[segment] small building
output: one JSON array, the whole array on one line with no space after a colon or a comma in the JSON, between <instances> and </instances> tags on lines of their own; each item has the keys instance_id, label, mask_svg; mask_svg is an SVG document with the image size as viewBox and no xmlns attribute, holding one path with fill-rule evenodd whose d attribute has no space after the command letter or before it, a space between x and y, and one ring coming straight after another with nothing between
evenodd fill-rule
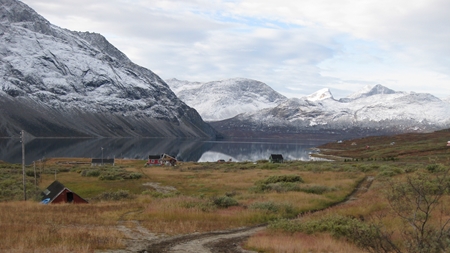
<instances>
[{"instance_id":1,"label":"small building","mask_svg":"<svg viewBox=\"0 0 450 253\"><path fill-rule=\"evenodd\" d=\"M148 162L147 160L146 166L153 165L160 165L162 164L161 155L149 155L148 158Z\"/></svg>"},{"instance_id":2,"label":"small building","mask_svg":"<svg viewBox=\"0 0 450 253\"><path fill-rule=\"evenodd\" d=\"M269 162L274 163L283 163L284 159L282 155L280 154L271 154L269 158Z\"/></svg>"},{"instance_id":3,"label":"small building","mask_svg":"<svg viewBox=\"0 0 450 253\"><path fill-rule=\"evenodd\" d=\"M112 159L93 158L91 162L91 166L101 166L105 165L105 164L114 166L115 164L115 160L114 158Z\"/></svg>"},{"instance_id":4,"label":"small building","mask_svg":"<svg viewBox=\"0 0 450 253\"><path fill-rule=\"evenodd\" d=\"M450 141L448 141L447 144L447 146L450 146Z\"/></svg>"},{"instance_id":5,"label":"small building","mask_svg":"<svg viewBox=\"0 0 450 253\"><path fill-rule=\"evenodd\" d=\"M145 164L146 166L153 165L162 165L175 166L177 162L177 159L167 154L163 154L159 155L149 155L149 157L147 163Z\"/></svg>"},{"instance_id":6,"label":"small building","mask_svg":"<svg viewBox=\"0 0 450 253\"><path fill-rule=\"evenodd\" d=\"M42 199L41 203L45 204L56 203L88 203L88 201L84 199L77 194L73 192L58 181L56 180L51 184L41 193Z\"/></svg>"},{"instance_id":7,"label":"small building","mask_svg":"<svg viewBox=\"0 0 450 253\"><path fill-rule=\"evenodd\" d=\"M174 166L176 165L177 161L177 159L172 156L171 156L167 154L162 154L161 158L163 165Z\"/></svg>"}]
</instances>

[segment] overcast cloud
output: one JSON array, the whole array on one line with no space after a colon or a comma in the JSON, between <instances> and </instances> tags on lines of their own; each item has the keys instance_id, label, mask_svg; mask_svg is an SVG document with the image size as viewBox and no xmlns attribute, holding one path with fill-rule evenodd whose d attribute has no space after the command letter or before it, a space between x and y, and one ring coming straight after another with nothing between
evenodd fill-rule
<instances>
[{"instance_id":1,"label":"overcast cloud","mask_svg":"<svg viewBox=\"0 0 450 253\"><path fill-rule=\"evenodd\" d=\"M364 1L342 0L304 0L298 1L284 0L111 0L22 0L55 25L72 30L96 32L103 35L134 62L155 72L163 79L175 78L192 81L212 81L236 77L244 77L264 82L287 97L299 97L310 94L322 88L329 88L336 98L344 97L368 85L380 84L398 91L427 92L442 98L450 96L450 14L450 0L370 0Z\"/></svg>"}]
</instances>

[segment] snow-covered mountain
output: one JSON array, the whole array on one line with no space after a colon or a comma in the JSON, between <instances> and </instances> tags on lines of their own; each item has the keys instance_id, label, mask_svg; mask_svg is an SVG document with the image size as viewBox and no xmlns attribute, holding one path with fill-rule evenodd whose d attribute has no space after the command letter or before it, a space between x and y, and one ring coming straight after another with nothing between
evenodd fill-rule
<instances>
[{"instance_id":1,"label":"snow-covered mountain","mask_svg":"<svg viewBox=\"0 0 450 253\"><path fill-rule=\"evenodd\" d=\"M262 109L275 107L288 99L275 91L267 85L261 82L249 79L241 78L235 78L226 80L207 82L206 83L182 81L175 79L166 80L167 83L177 96L188 105L196 109L205 121L216 121L231 118L239 114L244 113L255 112Z\"/></svg>"},{"instance_id":2,"label":"snow-covered mountain","mask_svg":"<svg viewBox=\"0 0 450 253\"><path fill-rule=\"evenodd\" d=\"M343 99L338 100L334 99L329 91L325 89L301 99L290 99L275 107L265 109L255 112L242 114L230 119L211 123L218 131L227 136L290 136L299 134L322 133L352 135L373 135L390 134L406 132L427 132L450 127L450 104L430 94L398 92L389 89L381 85L377 85L368 89L367 87L363 90Z\"/></svg>"},{"instance_id":3,"label":"snow-covered mountain","mask_svg":"<svg viewBox=\"0 0 450 253\"><path fill-rule=\"evenodd\" d=\"M214 137L216 132L202 120L197 112L178 99L165 82L151 71L135 64L99 34L86 32L74 32L54 26L26 5L16 0L0 0L0 137L15 136L23 129L35 136L78 136L129 137L133 136L150 137Z\"/></svg>"},{"instance_id":4,"label":"snow-covered mountain","mask_svg":"<svg viewBox=\"0 0 450 253\"><path fill-rule=\"evenodd\" d=\"M450 103L450 96L445 98L444 97L443 101L449 103Z\"/></svg>"},{"instance_id":5,"label":"snow-covered mountain","mask_svg":"<svg viewBox=\"0 0 450 253\"><path fill-rule=\"evenodd\" d=\"M328 88L324 88L312 94L305 97L306 100L313 101L317 101L326 99L331 98L333 98L333 96Z\"/></svg>"},{"instance_id":6,"label":"snow-covered mountain","mask_svg":"<svg viewBox=\"0 0 450 253\"><path fill-rule=\"evenodd\" d=\"M351 99L355 99L364 97L368 97L373 95L386 94L393 94L398 93L395 91L390 89L379 84L374 86L368 85L367 85L361 90L347 97L347 98Z\"/></svg>"}]
</instances>

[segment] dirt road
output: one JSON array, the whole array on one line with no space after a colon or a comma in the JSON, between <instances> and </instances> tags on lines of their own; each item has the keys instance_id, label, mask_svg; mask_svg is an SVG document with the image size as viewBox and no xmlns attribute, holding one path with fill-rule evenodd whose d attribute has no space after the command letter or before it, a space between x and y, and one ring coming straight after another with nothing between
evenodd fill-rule
<instances>
[{"instance_id":1,"label":"dirt road","mask_svg":"<svg viewBox=\"0 0 450 253\"><path fill-rule=\"evenodd\" d=\"M248 227L230 230L204 233L197 233L186 235L169 237L167 236L158 236L150 232L145 228L140 225L138 221L120 221L117 228L128 238L126 242L126 250L101 251L104 253L127 253L131 252L148 253L249 253L254 252L242 249L240 245L244 241L250 236L261 230L265 229L265 225L261 225L253 227ZM347 197L345 202L351 201L359 197L359 195L367 191L373 181L374 177L368 177L359 184L351 194Z\"/></svg>"}]
</instances>

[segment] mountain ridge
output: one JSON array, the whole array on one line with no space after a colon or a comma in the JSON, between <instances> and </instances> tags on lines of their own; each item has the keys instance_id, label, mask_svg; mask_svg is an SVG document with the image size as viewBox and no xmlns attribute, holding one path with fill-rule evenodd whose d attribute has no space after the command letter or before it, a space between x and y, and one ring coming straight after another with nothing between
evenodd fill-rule
<instances>
[{"instance_id":1,"label":"mountain ridge","mask_svg":"<svg viewBox=\"0 0 450 253\"><path fill-rule=\"evenodd\" d=\"M111 44L101 34L86 32L75 32L54 26L26 5L16 0L1 0L0 15L0 74L0 99L1 111L0 137L14 136L21 128L35 136L44 137L197 137L214 138L217 134L211 126L204 122L196 111L177 98L164 81L150 70L137 65Z\"/></svg>"},{"instance_id":2,"label":"mountain ridge","mask_svg":"<svg viewBox=\"0 0 450 253\"><path fill-rule=\"evenodd\" d=\"M275 106L288 98L280 94L264 83L255 80L244 78L232 78L217 81L205 82L195 82L183 81L175 79L171 79L165 80L180 99L190 106L196 109L205 121L215 121L229 118L241 113L254 111Z\"/></svg>"},{"instance_id":3,"label":"mountain ridge","mask_svg":"<svg viewBox=\"0 0 450 253\"><path fill-rule=\"evenodd\" d=\"M329 88L324 88L310 95L301 98L281 99L268 106L247 111L243 110L232 117L209 121L209 123L223 135L230 137L262 137L267 136L289 138L298 135L321 133L335 135L333 134L357 135L361 136L372 135L392 134L408 132L428 132L450 127L450 104L430 94L422 93L394 91L380 84L372 86L367 86L345 98L335 100ZM242 104L235 91L226 92L221 89L220 96L229 100L226 104ZM201 104L204 100L197 100L197 104L190 104L202 114L202 107L214 111L213 106L209 103L205 106ZM179 82L176 88L178 94L183 94L183 82ZM202 83L197 82L187 89L202 87ZM204 94L217 93L215 88L211 88L211 91L203 91ZM213 85L220 85L223 81L207 82ZM258 97L258 92L255 88L253 97ZM256 85L266 85L255 80ZM235 79L227 79L232 82ZM182 100L186 97L180 96ZM184 80L185 84L190 83ZM169 81L169 86L173 87Z\"/></svg>"}]
</instances>

